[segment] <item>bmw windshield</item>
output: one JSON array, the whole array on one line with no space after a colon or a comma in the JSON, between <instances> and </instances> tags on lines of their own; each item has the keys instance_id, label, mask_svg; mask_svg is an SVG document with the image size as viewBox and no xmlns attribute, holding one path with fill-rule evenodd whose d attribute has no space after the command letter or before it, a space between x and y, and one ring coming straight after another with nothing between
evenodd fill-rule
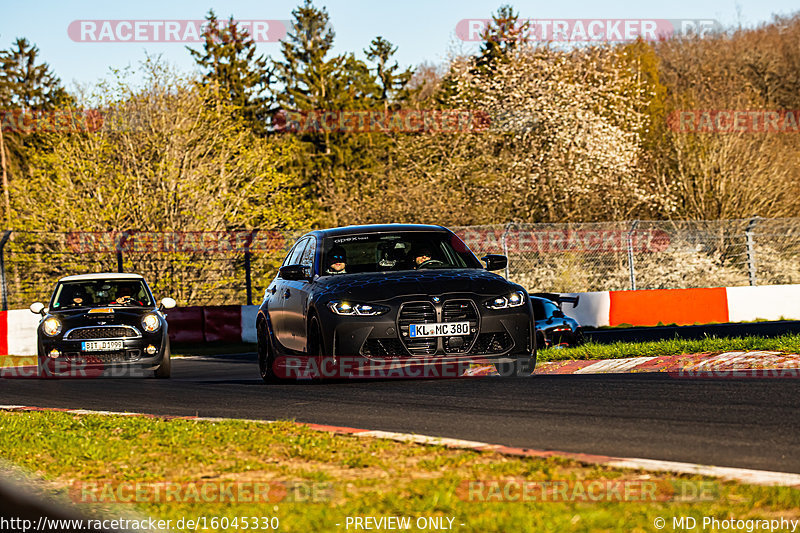
<instances>
[{"instance_id":1,"label":"bmw windshield","mask_svg":"<svg viewBox=\"0 0 800 533\"><path fill-rule=\"evenodd\" d=\"M443 232L411 232L358 234L335 236L325 240L320 274L326 275L428 269L448 269L483 268L480 263L461 240L455 235Z\"/></svg>"}]
</instances>

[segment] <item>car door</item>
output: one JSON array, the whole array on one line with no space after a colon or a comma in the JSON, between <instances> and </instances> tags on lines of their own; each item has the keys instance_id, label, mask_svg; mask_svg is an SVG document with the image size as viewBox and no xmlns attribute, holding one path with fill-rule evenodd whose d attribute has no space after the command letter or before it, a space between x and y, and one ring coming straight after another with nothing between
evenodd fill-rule
<instances>
[{"instance_id":1,"label":"car door","mask_svg":"<svg viewBox=\"0 0 800 533\"><path fill-rule=\"evenodd\" d=\"M291 339L287 339L287 347L299 351L304 351L306 347L307 335L307 326L306 322L309 299L313 282L309 279L313 276L313 263L316 250L316 238L310 237L307 244L300 253L294 264L301 264L307 269L308 279L284 281L284 301L286 317L286 327L291 335Z\"/></svg>"},{"instance_id":2,"label":"car door","mask_svg":"<svg viewBox=\"0 0 800 533\"><path fill-rule=\"evenodd\" d=\"M288 326L287 317L287 301L286 296L288 280L283 280L279 274L267 289L269 298L267 309L275 338L281 345L288 348L293 344L291 332ZM299 259L302 252L308 243L308 238L303 238L296 243L287 255L281 266L285 266L296 264Z\"/></svg>"}]
</instances>

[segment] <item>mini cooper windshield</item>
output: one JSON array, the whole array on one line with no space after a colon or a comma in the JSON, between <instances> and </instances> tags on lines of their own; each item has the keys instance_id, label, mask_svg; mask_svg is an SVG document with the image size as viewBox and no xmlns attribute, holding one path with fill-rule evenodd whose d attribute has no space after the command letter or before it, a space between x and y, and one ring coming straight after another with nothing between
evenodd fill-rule
<instances>
[{"instance_id":1,"label":"mini cooper windshield","mask_svg":"<svg viewBox=\"0 0 800 533\"><path fill-rule=\"evenodd\" d=\"M69 308L107 306L148 307L153 306L152 298L143 281L139 280L83 280L71 282L63 282L59 284L54 293L51 308L55 310Z\"/></svg>"},{"instance_id":2,"label":"mini cooper windshield","mask_svg":"<svg viewBox=\"0 0 800 533\"><path fill-rule=\"evenodd\" d=\"M431 232L418 232L376 233L338 236L326 239L322 261L322 275L328 275L424 269L448 269L481 268L481 265L460 239L454 234Z\"/></svg>"}]
</instances>

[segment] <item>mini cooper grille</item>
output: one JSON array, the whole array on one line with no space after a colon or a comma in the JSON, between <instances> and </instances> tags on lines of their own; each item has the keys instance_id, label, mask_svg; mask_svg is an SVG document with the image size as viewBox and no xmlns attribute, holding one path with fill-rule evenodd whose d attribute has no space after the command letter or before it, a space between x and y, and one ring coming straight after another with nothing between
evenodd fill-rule
<instances>
[{"instance_id":1,"label":"mini cooper grille","mask_svg":"<svg viewBox=\"0 0 800 533\"><path fill-rule=\"evenodd\" d=\"M398 339L384 338L369 338L364 344L361 349L361 355L368 357L379 358L406 356L407 353L402 343Z\"/></svg>"},{"instance_id":2,"label":"mini cooper grille","mask_svg":"<svg viewBox=\"0 0 800 533\"><path fill-rule=\"evenodd\" d=\"M437 337L409 338L410 324L432 323L436 323L436 312L432 304L427 302L405 303L401 309L398 318L398 325L402 342L412 355L431 355L435 354L437 347Z\"/></svg>"},{"instance_id":3,"label":"mini cooper grille","mask_svg":"<svg viewBox=\"0 0 800 533\"><path fill-rule=\"evenodd\" d=\"M484 355L499 354L510 350L513 346L513 339L506 331L501 333L484 333L479 335L471 353L478 355Z\"/></svg>"},{"instance_id":4,"label":"mini cooper grille","mask_svg":"<svg viewBox=\"0 0 800 533\"><path fill-rule=\"evenodd\" d=\"M478 327L478 313L474 303L470 300L450 300L445 303L443 307L443 322L461 322L468 321L470 325L470 335L454 337L447 337L443 338L445 352L449 354L468 352L477 335Z\"/></svg>"},{"instance_id":5,"label":"mini cooper grille","mask_svg":"<svg viewBox=\"0 0 800 533\"><path fill-rule=\"evenodd\" d=\"M111 339L118 338L135 338L139 336L138 330L130 326L98 326L96 327L91 327L77 328L70 331L65 335L65 340Z\"/></svg>"},{"instance_id":6,"label":"mini cooper grille","mask_svg":"<svg viewBox=\"0 0 800 533\"><path fill-rule=\"evenodd\" d=\"M76 362L80 362L88 364L105 363L111 363L135 361L141 358L141 350L125 350L127 351L107 352L94 354L68 353L66 355L69 360Z\"/></svg>"}]
</instances>

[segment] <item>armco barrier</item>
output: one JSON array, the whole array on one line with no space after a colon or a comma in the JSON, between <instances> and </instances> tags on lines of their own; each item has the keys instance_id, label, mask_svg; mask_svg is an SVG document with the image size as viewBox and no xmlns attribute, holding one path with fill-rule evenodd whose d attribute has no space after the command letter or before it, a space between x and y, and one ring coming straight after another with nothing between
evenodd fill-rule
<instances>
[{"instance_id":1,"label":"armco barrier","mask_svg":"<svg viewBox=\"0 0 800 533\"><path fill-rule=\"evenodd\" d=\"M167 311L167 317L169 328L169 334L171 342L187 342L191 343L210 342L256 342L255 327L255 319L258 306L213 306L201 307L180 307Z\"/></svg>"},{"instance_id":2,"label":"armco barrier","mask_svg":"<svg viewBox=\"0 0 800 533\"><path fill-rule=\"evenodd\" d=\"M571 294L580 296L578 306L564 305L564 312L586 326L615 326L625 324L636 326L651 326L659 323L684 325L761 320L800 319L800 285L746 287L595 292ZM172 342L256 342L255 321L258 306L245 306L181 307L168 311L169 333ZM36 333L39 317L26 310L0 311L0 354L31 355L36 354Z\"/></svg>"},{"instance_id":3,"label":"armco barrier","mask_svg":"<svg viewBox=\"0 0 800 533\"><path fill-rule=\"evenodd\" d=\"M242 306L214 306L204 308L204 334L206 342L217 342L221 341L234 342L241 342L242 336Z\"/></svg>"},{"instance_id":4,"label":"armco barrier","mask_svg":"<svg viewBox=\"0 0 800 533\"><path fill-rule=\"evenodd\" d=\"M203 307L179 307L169 311L167 317L169 328L169 336L171 342L182 342L199 343L204 342L204 316Z\"/></svg>"}]
</instances>

